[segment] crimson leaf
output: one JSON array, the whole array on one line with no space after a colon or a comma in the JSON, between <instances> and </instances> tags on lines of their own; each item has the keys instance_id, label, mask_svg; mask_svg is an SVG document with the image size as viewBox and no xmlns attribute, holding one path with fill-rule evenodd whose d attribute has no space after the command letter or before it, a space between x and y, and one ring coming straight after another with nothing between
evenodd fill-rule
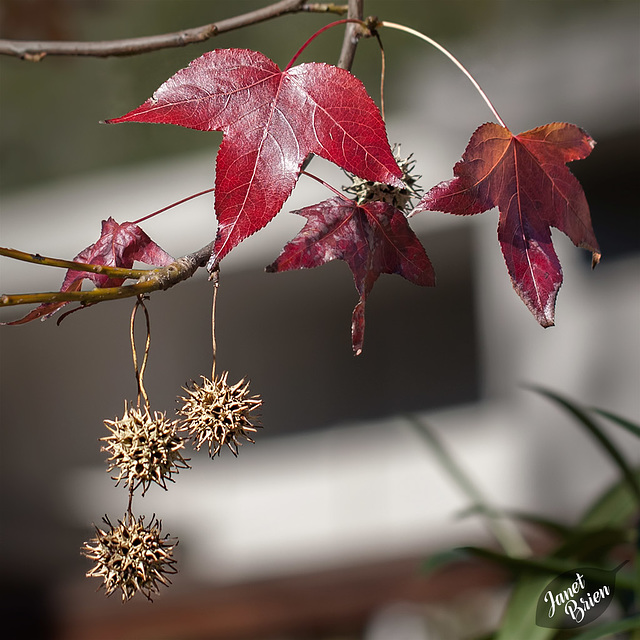
<instances>
[{"instance_id":1,"label":"crimson leaf","mask_svg":"<svg viewBox=\"0 0 640 640\"><path fill-rule=\"evenodd\" d=\"M167 266L173 262L173 258L156 244L139 226L131 222L118 223L111 217L107 220L103 220L100 237L96 242L79 253L72 261L82 263L132 269L135 261L159 267ZM110 278L109 275L68 269L60 289L61 292L79 291L85 278L89 279L99 288L120 286L126 278ZM22 318L6 324L14 325L26 323L37 318L47 318L69 302L54 302L41 305Z\"/></svg>"},{"instance_id":2,"label":"crimson leaf","mask_svg":"<svg viewBox=\"0 0 640 640\"><path fill-rule=\"evenodd\" d=\"M352 345L355 355L362 353L365 321L364 317L365 301L379 275L383 273L397 274L418 285L435 286L435 277L432 265L422 245L409 226L406 218L402 212L388 203L379 201L359 205L354 201L336 197L294 212L306 218L306 224L296 237L287 244L278 259L265 269L269 272L276 272L315 267L336 259L344 260L351 269L360 299L353 312L352 321Z\"/></svg>"},{"instance_id":3,"label":"crimson leaf","mask_svg":"<svg viewBox=\"0 0 640 640\"><path fill-rule=\"evenodd\" d=\"M592 251L594 267L600 259L599 247L592 228L589 209L582 187L566 166L567 162L588 157L596 142L578 126L565 123L552 123L515 135L505 128L493 123L486 123L474 132L460 162L454 166L454 179L440 183L425 194L414 211L435 210L461 215L481 213L495 206L499 209L498 237L509 274L514 288L542 326L547 327L554 324L555 302L562 280L561 266L552 244L550 226L565 232L575 245Z\"/></svg>"},{"instance_id":4,"label":"crimson leaf","mask_svg":"<svg viewBox=\"0 0 640 640\"><path fill-rule=\"evenodd\" d=\"M240 242L266 225L279 211L295 185L303 162L310 153L316 154L365 179L401 186L401 173L391 153L380 113L361 82L345 70L322 63L307 63L281 71L275 63L260 53L242 48L209 51L165 82L144 104L123 116L107 123L140 122L173 124L205 131L224 131L224 138L217 157L215 191L215 209L219 224L211 265L218 262Z\"/></svg>"}]
</instances>

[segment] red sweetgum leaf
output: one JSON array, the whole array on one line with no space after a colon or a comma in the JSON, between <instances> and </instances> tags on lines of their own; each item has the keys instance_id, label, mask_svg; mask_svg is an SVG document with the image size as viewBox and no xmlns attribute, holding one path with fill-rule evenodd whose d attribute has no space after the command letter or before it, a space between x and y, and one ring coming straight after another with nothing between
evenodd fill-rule
<instances>
[{"instance_id":1,"label":"red sweetgum leaf","mask_svg":"<svg viewBox=\"0 0 640 640\"><path fill-rule=\"evenodd\" d=\"M137 225L131 222L117 223L112 217L102 221L101 233L97 242L84 249L73 260L74 262L132 269L135 261L158 267L167 266L175 260L162 249ZM111 278L104 274L68 269L60 289L61 292L79 291L85 278L90 279L98 288L119 287L126 278ZM23 324L38 318L46 319L69 302L43 303L22 318L5 324L12 325Z\"/></svg>"},{"instance_id":2,"label":"red sweetgum leaf","mask_svg":"<svg viewBox=\"0 0 640 640\"><path fill-rule=\"evenodd\" d=\"M306 218L306 224L296 237L287 244L278 259L265 269L269 272L276 272L315 267L336 259L344 260L352 271L356 288L361 297L352 314L352 344L355 355L359 355L363 347L365 321L364 317L365 301L381 273L397 274L416 284L424 286L435 286L435 277L432 265L422 245L411 229L404 214L389 203L379 201L358 205L353 201L335 197L294 212Z\"/></svg>"},{"instance_id":3,"label":"red sweetgum leaf","mask_svg":"<svg viewBox=\"0 0 640 640\"><path fill-rule=\"evenodd\" d=\"M294 187L305 158L314 153L365 179L402 186L401 173L389 147L384 123L377 108L360 81L347 71L327 64L307 63L281 71L275 63L261 53L242 49L222 49L205 53L169 79L142 105L124 116L106 121L107 123L138 122L173 124L205 131L224 131L224 138L217 157L215 188L215 210L219 222L211 265L218 263L236 245L263 227L279 212Z\"/></svg>"},{"instance_id":4,"label":"red sweetgum leaf","mask_svg":"<svg viewBox=\"0 0 640 640\"><path fill-rule=\"evenodd\" d=\"M515 135L505 128L492 122L479 127L473 134L460 162L454 166L454 178L437 185L424 195L414 211L435 210L461 215L481 213L495 206L499 209L498 237L513 287L542 326L546 327L554 325L555 300L562 281L561 266L552 244L550 227L555 227L567 235L575 245L590 250L593 255L593 267L599 262L600 253L591 222L590 212L582 187L566 166L566 162L586 158L596 144L587 133L575 125L564 123L552 123Z\"/></svg>"}]
</instances>

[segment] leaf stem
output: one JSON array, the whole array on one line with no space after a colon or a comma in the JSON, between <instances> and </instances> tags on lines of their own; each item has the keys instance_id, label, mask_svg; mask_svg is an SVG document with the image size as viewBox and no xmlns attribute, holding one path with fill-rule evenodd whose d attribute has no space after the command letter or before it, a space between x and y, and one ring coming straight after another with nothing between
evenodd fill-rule
<instances>
[{"instance_id":1,"label":"leaf stem","mask_svg":"<svg viewBox=\"0 0 640 640\"><path fill-rule=\"evenodd\" d=\"M348 202L352 201L342 193L326 182L322 179L311 173L304 170L300 173L316 181L321 184L334 193L339 197Z\"/></svg>"},{"instance_id":2,"label":"leaf stem","mask_svg":"<svg viewBox=\"0 0 640 640\"><path fill-rule=\"evenodd\" d=\"M471 82L475 88L484 100L501 126L508 130L507 126L498 113L486 94L482 89L479 84L471 74L457 58L445 48L433 39L418 31L407 26L391 22L383 21L376 26L392 28L411 34L423 40L434 47L450 59L465 75Z\"/></svg>"},{"instance_id":3,"label":"leaf stem","mask_svg":"<svg viewBox=\"0 0 640 640\"><path fill-rule=\"evenodd\" d=\"M133 224L138 224L145 221L170 209L191 200L214 191L214 188L212 187L186 197L178 201L164 207L137 220L133 221Z\"/></svg>"},{"instance_id":4,"label":"leaf stem","mask_svg":"<svg viewBox=\"0 0 640 640\"><path fill-rule=\"evenodd\" d=\"M313 40L325 31L333 27L338 26L343 24L354 23L365 26L361 20L349 18L345 18L328 24L324 26L307 39L305 42L294 55L284 70L286 72L292 67L297 59Z\"/></svg>"}]
</instances>

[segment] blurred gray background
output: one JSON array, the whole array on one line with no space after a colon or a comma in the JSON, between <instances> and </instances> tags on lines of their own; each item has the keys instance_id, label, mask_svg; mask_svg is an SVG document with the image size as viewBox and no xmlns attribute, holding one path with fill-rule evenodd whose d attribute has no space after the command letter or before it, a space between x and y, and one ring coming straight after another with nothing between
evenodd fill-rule
<instances>
[{"instance_id":1,"label":"blurred gray background","mask_svg":"<svg viewBox=\"0 0 640 640\"><path fill-rule=\"evenodd\" d=\"M289 212L328 197L328 191L303 177L279 217L223 261L217 319L218 363L235 380L246 376L265 402L257 442L213 461L198 453L167 492L154 488L133 503L136 512L159 515L167 532L179 537L180 573L154 604L107 600L83 574L90 567L78 550L105 512L117 520L126 508L126 491L109 481L98 439L107 433L101 421L121 415L124 400L136 397L128 334L131 300L106 303L72 315L57 327L54 320L0 330L2 447L1 486L3 605L21 622L16 637L104 638L348 638L417 640L459 638L495 623L505 596L494 576L481 575L461 602L458 584L429 585L416 578L420 559L441 548L490 542L479 521L455 517L468 504L404 418L409 412L429 422L487 495L502 507L534 511L570 523L617 474L593 443L559 410L521 385L534 383L636 420L640 417L640 294L638 285L640 229L636 194L639 140L639 5L633 1L365 1L365 12L424 31L452 50L470 69L514 132L556 121L575 122L599 142L590 158L570 166L586 191L604 260L592 273L587 254L557 232L553 238L565 272L554 328L542 330L511 288L496 239L497 210L467 219L436 213L418 215L410 220L435 266L439 286L425 290L396 277L381 276L368 301L364 354L355 359L350 352L350 317L357 298L349 269L341 262L304 272L265 274L263 270L304 223ZM0 59L0 245L69 259L97 239L101 219L133 220L213 184L215 156L222 134L148 125L98 125L142 103L162 82L201 53L217 46L259 49L283 67L305 39L331 17L305 13L220 36L206 43L128 58L94 59L46 58L38 64ZM425 189L449 177L473 130L492 116L467 79L441 54L405 34L382 30L387 60L385 100L390 141L415 156ZM143 0L134 1L6 0L0 3L0 30L6 38L96 40L167 32L203 24L261 6L262 2ZM152 346L146 384L154 408L172 414L184 383L210 371L210 286L203 274L151 299ZM187 254L214 237L215 223L210 194L146 222L143 229L171 255ZM57 290L63 272L1 259L1 292ZM379 103L380 56L375 40L361 42L353 69ZM338 27L319 37L302 59L336 62L343 33ZM310 169L338 188L345 181L342 171L315 159ZM631 440L611 427L611 435L638 464L640 455ZM27 311L4 309L0 319L8 322Z\"/></svg>"}]
</instances>

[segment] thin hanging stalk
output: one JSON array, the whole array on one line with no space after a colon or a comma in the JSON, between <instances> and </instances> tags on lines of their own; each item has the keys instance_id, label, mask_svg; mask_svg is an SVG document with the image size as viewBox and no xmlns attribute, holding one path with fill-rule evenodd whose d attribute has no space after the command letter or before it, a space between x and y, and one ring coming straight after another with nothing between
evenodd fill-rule
<instances>
[{"instance_id":1,"label":"thin hanging stalk","mask_svg":"<svg viewBox=\"0 0 640 640\"><path fill-rule=\"evenodd\" d=\"M406 26L392 22L382 21L377 26L392 28L411 34L421 39L437 49L451 60L465 75L471 82L488 106L500 125L507 129L508 128L502 119L486 94L482 89L479 84L471 74L457 58L444 47L428 36L416 30Z\"/></svg>"},{"instance_id":2,"label":"thin hanging stalk","mask_svg":"<svg viewBox=\"0 0 640 640\"><path fill-rule=\"evenodd\" d=\"M130 336L134 368L138 389L137 404L140 409L140 399L143 398L147 409L149 406L149 400L143 382L144 373L147 365L150 343L150 320L148 311L144 303L143 296L138 296L132 312L130 323ZM135 345L135 320L137 312L141 306L145 315L147 336L146 334L145 348L142 362L139 367L137 353Z\"/></svg>"}]
</instances>

